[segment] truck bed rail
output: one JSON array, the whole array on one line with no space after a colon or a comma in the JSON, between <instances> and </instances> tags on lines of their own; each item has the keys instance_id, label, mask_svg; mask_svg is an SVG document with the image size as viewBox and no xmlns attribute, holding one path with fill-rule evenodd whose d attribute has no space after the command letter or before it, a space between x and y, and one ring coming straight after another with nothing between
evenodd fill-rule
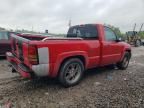
<instances>
[{"instance_id":1,"label":"truck bed rail","mask_svg":"<svg viewBox=\"0 0 144 108\"><path fill-rule=\"evenodd\" d=\"M60 37L47 37L45 38L41 41L52 40L84 40L81 38L72 38Z\"/></svg>"}]
</instances>

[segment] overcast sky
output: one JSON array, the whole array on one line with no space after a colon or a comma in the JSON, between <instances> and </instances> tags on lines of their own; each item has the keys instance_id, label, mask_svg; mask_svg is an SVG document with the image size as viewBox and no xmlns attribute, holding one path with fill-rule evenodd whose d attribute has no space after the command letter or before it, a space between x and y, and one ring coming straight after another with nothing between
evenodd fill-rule
<instances>
[{"instance_id":1,"label":"overcast sky","mask_svg":"<svg viewBox=\"0 0 144 108\"><path fill-rule=\"evenodd\" d=\"M68 28L68 23L71 18L72 22L72 25L78 24L93 23L104 23L113 25L120 28L121 31L131 30L135 24L133 23L137 23L137 29L139 29L141 23L144 23L144 0L0 0L0 26L2 27L14 29L25 29L32 30L32 26L35 31L43 31L46 29L53 33L66 33L66 32Z\"/></svg>"}]
</instances>

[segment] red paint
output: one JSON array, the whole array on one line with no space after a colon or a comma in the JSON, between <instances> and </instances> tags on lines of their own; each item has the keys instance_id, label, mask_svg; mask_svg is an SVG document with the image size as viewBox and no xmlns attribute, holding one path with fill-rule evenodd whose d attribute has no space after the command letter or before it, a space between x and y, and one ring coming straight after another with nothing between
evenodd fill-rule
<instances>
[{"instance_id":1,"label":"red paint","mask_svg":"<svg viewBox=\"0 0 144 108\"><path fill-rule=\"evenodd\" d=\"M24 59L23 61L19 60L18 59L17 64L23 63L24 64L31 69L32 69L32 64L29 62L28 57L28 51L29 45L34 45L38 48L36 49L46 47L49 49L49 76L52 77L56 77L58 74L58 72L63 61L67 58L72 57L81 56L84 58L85 62L85 69L93 68L95 67L102 66L119 62L120 61L121 61L125 51L127 50L131 51L131 48L129 44L122 42L110 41L106 41L105 37L104 26L100 24L96 24L95 27L97 28L98 32L99 39L95 40L96 39L91 40L81 39L83 40L77 39L78 40L74 40L64 39L66 40L58 39L52 39L44 41L34 41L24 42L22 43L23 51L23 55ZM20 70L21 75L24 77L29 77L29 75L25 74L23 74L27 72ZM6 57L9 58L6 60L10 61L10 57ZM17 59L18 56L14 58Z\"/></svg>"},{"instance_id":2,"label":"red paint","mask_svg":"<svg viewBox=\"0 0 144 108\"><path fill-rule=\"evenodd\" d=\"M25 71L19 68L18 67L18 71L23 78L31 78L31 77L30 73L25 72Z\"/></svg>"}]
</instances>

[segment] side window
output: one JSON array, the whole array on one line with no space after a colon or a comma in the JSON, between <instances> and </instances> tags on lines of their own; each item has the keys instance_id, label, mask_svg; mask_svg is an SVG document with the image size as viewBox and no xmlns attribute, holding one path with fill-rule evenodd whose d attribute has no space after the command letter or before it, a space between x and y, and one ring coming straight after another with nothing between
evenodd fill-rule
<instances>
[{"instance_id":1,"label":"side window","mask_svg":"<svg viewBox=\"0 0 144 108\"><path fill-rule=\"evenodd\" d=\"M4 39L8 40L8 33L6 32L0 32L0 39Z\"/></svg>"},{"instance_id":2,"label":"side window","mask_svg":"<svg viewBox=\"0 0 144 108\"><path fill-rule=\"evenodd\" d=\"M106 27L104 29L105 33L105 37L107 41L115 41L116 39L116 35L115 34L110 28Z\"/></svg>"}]
</instances>

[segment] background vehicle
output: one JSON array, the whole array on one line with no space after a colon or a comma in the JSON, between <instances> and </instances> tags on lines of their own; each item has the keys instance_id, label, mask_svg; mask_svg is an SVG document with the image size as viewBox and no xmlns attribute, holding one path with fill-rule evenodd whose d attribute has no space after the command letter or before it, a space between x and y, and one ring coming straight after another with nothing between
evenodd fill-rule
<instances>
[{"instance_id":1,"label":"background vehicle","mask_svg":"<svg viewBox=\"0 0 144 108\"><path fill-rule=\"evenodd\" d=\"M8 52L7 55L7 59L11 64L14 70L18 72L24 77L28 78L39 77L49 76L50 77L58 77L58 78L62 85L67 86L65 87L73 86L79 83L83 75L84 70L100 66L103 66L112 64L116 64L119 69L125 69L128 67L129 61L131 57L131 48L129 44L120 41L111 28L104 26L100 24L86 24L84 25L79 25L71 27L70 28L67 35L67 38L49 38L51 37L44 38L40 40L39 38L34 38L34 40L31 38L23 37L25 38L14 35L12 35L12 41L11 39L12 47L12 52Z\"/></svg>"},{"instance_id":2,"label":"background vehicle","mask_svg":"<svg viewBox=\"0 0 144 108\"><path fill-rule=\"evenodd\" d=\"M136 25L135 23L133 30L134 31L129 31L126 33L127 37L127 42L132 45L135 45L133 46L137 47L141 46L142 42L141 37L139 34L141 32L143 25L142 23L141 27L139 31L135 31L136 27Z\"/></svg>"},{"instance_id":3,"label":"background vehicle","mask_svg":"<svg viewBox=\"0 0 144 108\"><path fill-rule=\"evenodd\" d=\"M6 31L0 31L0 56L5 56L5 54L6 52L11 50L10 41L10 35L11 33L16 34L18 33Z\"/></svg>"}]
</instances>

